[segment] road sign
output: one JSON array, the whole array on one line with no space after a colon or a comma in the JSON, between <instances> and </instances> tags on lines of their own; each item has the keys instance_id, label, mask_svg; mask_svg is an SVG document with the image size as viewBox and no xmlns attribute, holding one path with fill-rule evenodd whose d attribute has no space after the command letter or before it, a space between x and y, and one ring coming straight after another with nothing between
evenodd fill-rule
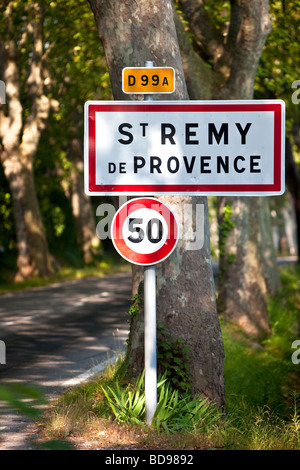
<instances>
[{"instance_id":1,"label":"road sign","mask_svg":"<svg viewBox=\"0 0 300 470\"><path fill-rule=\"evenodd\" d=\"M152 265L162 261L168 257L176 247L179 232L176 217L168 206L157 199L153 198L139 198L137 199L132 199L122 205L115 215L111 227L111 235L114 246L121 256L131 263L139 265Z\"/></svg>"},{"instance_id":2,"label":"road sign","mask_svg":"<svg viewBox=\"0 0 300 470\"><path fill-rule=\"evenodd\" d=\"M122 89L124 93L129 94L169 94L175 92L175 70L171 67L134 67L130 68L124 68L122 72Z\"/></svg>"},{"instance_id":3,"label":"road sign","mask_svg":"<svg viewBox=\"0 0 300 470\"><path fill-rule=\"evenodd\" d=\"M284 190L284 146L285 106L282 100L252 100L248 101L129 101L87 102L85 106L85 192L90 195L157 195L161 194L210 195L265 195L282 194Z\"/></svg>"}]
</instances>

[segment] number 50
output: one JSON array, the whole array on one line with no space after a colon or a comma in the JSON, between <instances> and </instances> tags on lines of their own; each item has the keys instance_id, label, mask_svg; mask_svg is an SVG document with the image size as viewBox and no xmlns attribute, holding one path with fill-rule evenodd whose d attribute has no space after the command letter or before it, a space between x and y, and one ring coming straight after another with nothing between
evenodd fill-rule
<instances>
[{"instance_id":1,"label":"number 50","mask_svg":"<svg viewBox=\"0 0 300 470\"><path fill-rule=\"evenodd\" d=\"M129 218L129 230L133 235L128 236L128 240L134 243L139 243L143 241L146 235L149 242L154 243L158 243L162 240L163 234L163 226L161 220L154 218L150 219L144 228L143 218Z\"/></svg>"}]
</instances>

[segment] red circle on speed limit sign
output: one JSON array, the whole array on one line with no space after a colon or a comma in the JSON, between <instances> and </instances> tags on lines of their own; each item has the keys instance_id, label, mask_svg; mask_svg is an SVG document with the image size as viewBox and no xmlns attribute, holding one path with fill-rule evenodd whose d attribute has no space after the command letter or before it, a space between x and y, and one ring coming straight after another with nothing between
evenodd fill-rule
<instances>
[{"instance_id":1,"label":"red circle on speed limit sign","mask_svg":"<svg viewBox=\"0 0 300 470\"><path fill-rule=\"evenodd\" d=\"M171 209L164 203L154 198L136 198L128 201L120 207L113 219L111 229L111 236L115 248L121 256L131 263L141 265L151 265L162 261L168 257L176 247L179 233L178 224L175 216Z\"/></svg>"}]
</instances>

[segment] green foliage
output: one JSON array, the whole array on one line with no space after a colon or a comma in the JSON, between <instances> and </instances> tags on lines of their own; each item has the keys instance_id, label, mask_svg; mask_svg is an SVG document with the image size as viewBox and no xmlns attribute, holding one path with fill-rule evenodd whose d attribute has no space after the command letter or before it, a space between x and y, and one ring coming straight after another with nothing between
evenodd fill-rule
<instances>
[{"instance_id":1,"label":"green foliage","mask_svg":"<svg viewBox=\"0 0 300 470\"><path fill-rule=\"evenodd\" d=\"M33 385L20 383L5 383L0 386L0 400L7 404L6 405L32 420L35 420L42 417L42 411L41 407L45 405L47 402L43 392L37 387ZM52 439L42 443L36 443L34 440L31 444L38 450L73 450L72 444L61 439L53 440Z\"/></svg>"},{"instance_id":2,"label":"green foliage","mask_svg":"<svg viewBox=\"0 0 300 470\"><path fill-rule=\"evenodd\" d=\"M230 205L226 205L223 210L223 215L221 224L219 226L220 242L219 244L220 256L224 256L225 254L225 249L226 241L231 230L231 229L235 227L235 222L231 221L232 209Z\"/></svg>"},{"instance_id":3,"label":"green foliage","mask_svg":"<svg viewBox=\"0 0 300 470\"><path fill-rule=\"evenodd\" d=\"M300 331L300 268L299 264L282 267L280 271L281 277L281 287L277 293L268 299L268 303L269 317L272 329L272 335L264 341L264 346L272 353L274 357L278 357L290 362L291 350L291 344L296 338L295 332Z\"/></svg>"},{"instance_id":4,"label":"green foliage","mask_svg":"<svg viewBox=\"0 0 300 470\"><path fill-rule=\"evenodd\" d=\"M205 2L205 6L204 6L206 10L209 14L211 19L216 27L220 29L222 31L225 29L228 24L230 20L230 2L228 1L221 1L209 0Z\"/></svg>"},{"instance_id":5,"label":"green foliage","mask_svg":"<svg viewBox=\"0 0 300 470\"><path fill-rule=\"evenodd\" d=\"M11 209L12 204L11 200L11 196L9 192L3 192L5 191L1 192L0 207L0 215L2 223L2 227L8 232L12 232L13 228L12 212ZM6 246L8 241L3 238L1 240L2 247L5 243Z\"/></svg>"},{"instance_id":6,"label":"green foliage","mask_svg":"<svg viewBox=\"0 0 300 470\"><path fill-rule=\"evenodd\" d=\"M43 5L43 61L44 94L52 100L51 113L45 125L34 160L34 170L35 182L42 218L45 228L49 249L60 264L68 264L77 268L83 265L81 249L76 238L74 221L67 189L70 183L70 170L73 166L73 155L69 147L70 138L83 138L83 104L90 99L112 99L110 80L103 50L99 39L94 17L87 0L44 0ZM32 97L28 95L27 78L33 51L33 40L31 24L34 19L34 1L14 0L9 17L13 25L13 34L9 32L6 19L7 1L0 4L0 35L3 40L12 40L16 46L17 63L20 82L20 98L23 110L23 118L28 118L32 104ZM0 246L5 250L0 252L1 266L15 271L17 253L15 238L15 230L11 200L7 199L10 191L1 168L0 175ZM0 274L8 277L8 271Z\"/></svg>"},{"instance_id":7,"label":"green foliage","mask_svg":"<svg viewBox=\"0 0 300 470\"><path fill-rule=\"evenodd\" d=\"M297 441L297 444L299 448L300 446L300 394L296 391L295 390L292 394L292 400L291 407L290 420L287 426L288 430Z\"/></svg>"},{"instance_id":8,"label":"green foliage","mask_svg":"<svg viewBox=\"0 0 300 470\"><path fill-rule=\"evenodd\" d=\"M238 419L251 412L256 412L260 409L265 407L274 411L277 415L284 416L287 410L284 395L284 386L286 383L286 373L292 369L290 364L277 357L275 357L258 344L253 345L245 338L234 332L234 327L227 325L223 326L222 331L225 353L225 372L226 394L226 407L229 414L234 414L238 415Z\"/></svg>"},{"instance_id":9,"label":"green foliage","mask_svg":"<svg viewBox=\"0 0 300 470\"><path fill-rule=\"evenodd\" d=\"M299 365L292 364L291 357L292 353L291 344L297 338L300 322L300 268L297 264L280 268L282 288L268 301L269 317L272 332L270 336L260 344L252 341L235 326L222 319L222 334L225 351L225 372L226 394L226 405L228 413L235 413L237 408L239 416L265 408L273 411L277 416L286 417L288 412L289 404L289 395L293 392L293 388L298 386L299 378L295 383L295 378L299 377Z\"/></svg>"},{"instance_id":10,"label":"green foliage","mask_svg":"<svg viewBox=\"0 0 300 470\"><path fill-rule=\"evenodd\" d=\"M129 310L129 314L131 318L135 317L139 313L141 306L141 300L139 294L135 294L131 300L131 305Z\"/></svg>"},{"instance_id":11,"label":"green foliage","mask_svg":"<svg viewBox=\"0 0 300 470\"><path fill-rule=\"evenodd\" d=\"M144 418L145 412L145 395L143 387L144 374L143 372L137 380L133 390L129 384L125 389L121 387L118 380L116 379L115 388L108 386L106 388L102 387L102 389L109 404L116 418L119 422L140 424Z\"/></svg>"},{"instance_id":12,"label":"green foliage","mask_svg":"<svg viewBox=\"0 0 300 470\"><path fill-rule=\"evenodd\" d=\"M221 410L217 408L202 396L198 397L192 397L187 391L183 396L178 390L174 390L170 385L163 384L160 391L158 399L158 404L154 415L152 424L155 425L157 432L173 433L180 432L189 432L203 430L211 426L215 423L220 421L221 417Z\"/></svg>"},{"instance_id":13,"label":"green foliage","mask_svg":"<svg viewBox=\"0 0 300 470\"><path fill-rule=\"evenodd\" d=\"M166 383L166 374L159 378L157 386L158 392L158 404L152 422L158 433L163 432L168 434L183 431L187 432L193 430L194 428L211 424L220 418L220 412L203 397L193 398L187 393L183 395L173 389L171 385ZM130 384L123 388L116 379L115 388L109 386L102 388L108 403L117 421L128 424L131 423L144 426L145 416L145 401L144 378L144 371L137 380L133 388Z\"/></svg>"},{"instance_id":14,"label":"green foliage","mask_svg":"<svg viewBox=\"0 0 300 470\"><path fill-rule=\"evenodd\" d=\"M2 400L14 409L31 418L35 418L40 415L40 411L37 406L44 405L46 401L43 394L37 387L25 384L19 383L7 383L0 386L0 400Z\"/></svg>"},{"instance_id":15,"label":"green foliage","mask_svg":"<svg viewBox=\"0 0 300 470\"><path fill-rule=\"evenodd\" d=\"M172 385L175 388L180 391L184 391L191 390L191 378L189 368L189 359L190 349L185 344L183 338L175 338L166 332L166 325L160 322L157 327L158 334L157 335L157 356L158 368L161 374L165 373L168 380Z\"/></svg>"},{"instance_id":16,"label":"green foliage","mask_svg":"<svg viewBox=\"0 0 300 470\"><path fill-rule=\"evenodd\" d=\"M299 126L300 112L299 105L292 103L292 94L295 90L292 89L292 83L299 79L300 59L299 34L300 10L300 4L299 0L286 0L283 2L276 0L270 0L270 14L272 25L272 29L267 39L266 44L261 57L255 84L255 97L260 99L271 98L279 98L284 100L286 104L287 116L287 130L291 129L293 121L297 121Z\"/></svg>"},{"instance_id":17,"label":"green foliage","mask_svg":"<svg viewBox=\"0 0 300 470\"><path fill-rule=\"evenodd\" d=\"M290 409L290 413L287 418L282 419L275 413L267 407L260 407L256 410L251 409L243 410L237 405L236 410L231 411L224 429L224 437L223 444L225 449L234 450L300 450L300 434L299 430L300 424L300 412L299 405L294 397L295 402Z\"/></svg>"},{"instance_id":18,"label":"green foliage","mask_svg":"<svg viewBox=\"0 0 300 470\"><path fill-rule=\"evenodd\" d=\"M139 286L137 294L135 294L131 300L131 304L129 310L129 315L131 320L138 315L143 306L143 290L144 282L142 281Z\"/></svg>"},{"instance_id":19,"label":"green foliage","mask_svg":"<svg viewBox=\"0 0 300 470\"><path fill-rule=\"evenodd\" d=\"M230 232L235 226L235 222L231 220L232 210L231 205L226 205L223 209L222 221L219 225L219 254L220 258L224 258L226 254L226 242ZM235 253L228 253L226 258L225 263L220 263L219 274L219 278L221 284L223 276L226 269L226 264L231 264L236 261L236 257ZM218 300L218 307L220 312L222 310L222 306Z\"/></svg>"},{"instance_id":20,"label":"green foliage","mask_svg":"<svg viewBox=\"0 0 300 470\"><path fill-rule=\"evenodd\" d=\"M189 368L189 359L190 349L185 344L184 340L181 338L175 338L166 331L166 325L160 322L157 326L157 356L158 370L161 375L166 374L167 380L171 383L173 387L180 391L184 392L191 389L191 378ZM138 293L132 298L131 305L129 310L130 322L137 316L143 306L143 282L140 283Z\"/></svg>"},{"instance_id":21,"label":"green foliage","mask_svg":"<svg viewBox=\"0 0 300 470\"><path fill-rule=\"evenodd\" d=\"M51 439L51 440L41 443L35 444L35 449L38 450L64 450L62 451L71 450L75 450L73 445L69 442L61 439Z\"/></svg>"},{"instance_id":22,"label":"green foliage","mask_svg":"<svg viewBox=\"0 0 300 470\"><path fill-rule=\"evenodd\" d=\"M14 223L12 207L12 200L7 181L4 175L3 169L0 165L0 264L3 270L5 268L10 268L14 267L14 262L13 258L15 253L16 247L15 227Z\"/></svg>"}]
</instances>

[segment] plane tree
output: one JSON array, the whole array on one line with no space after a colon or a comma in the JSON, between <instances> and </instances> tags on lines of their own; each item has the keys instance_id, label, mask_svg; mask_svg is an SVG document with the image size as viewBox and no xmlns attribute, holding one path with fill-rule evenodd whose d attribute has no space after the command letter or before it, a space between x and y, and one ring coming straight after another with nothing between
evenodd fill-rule
<instances>
[{"instance_id":1,"label":"plane tree","mask_svg":"<svg viewBox=\"0 0 300 470\"><path fill-rule=\"evenodd\" d=\"M53 270L53 261L50 255L44 227L40 211L34 180L34 158L42 133L45 128L50 112L57 107L57 101L49 96L48 92L51 81L47 69L47 56L43 42L43 14L41 2L6 1L1 4L0 11L0 69L1 77L6 86L6 105L0 107L0 155L5 175L9 185L12 203L16 235L16 242L18 251L16 280L22 280L34 276L48 276Z\"/></svg>"},{"instance_id":2,"label":"plane tree","mask_svg":"<svg viewBox=\"0 0 300 470\"><path fill-rule=\"evenodd\" d=\"M267 38L271 30L271 24L268 1L244 1L218 2L202 1L180 0L180 6L192 39L193 50L182 31L182 23L177 20L177 29L182 40L183 61L187 78L190 97L194 99L202 97L216 99L252 99L254 95L254 85L260 58ZM269 205L267 198L249 197L233 197L223 196L218 198L220 273L219 284L218 309L225 316L240 326L247 333L254 336L260 336L270 333L266 297L267 293L275 292L279 285L279 278L271 230ZM206 80L207 85L203 91L201 79L192 72L200 62L209 66L209 74Z\"/></svg>"},{"instance_id":3,"label":"plane tree","mask_svg":"<svg viewBox=\"0 0 300 470\"><path fill-rule=\"evenodd\" d=\"M121 5L118 1L89 0L104 49L110 75L114 99L129 99L122 93L121 78L123 68L127 66L143 66L145 61L152 60L156 66L168 65L176 69L176 90L170 99L250 99L253 95L253 88L256 71L261 52L270 29L268 2L263 0L226 2L228 20L227 29L217 25L212 3L186 0L178 2L183 14L178 14L170 0L159 1L153 0L128 1ZM217 311L210 251L207 200L203 197L163 196L163 200L169 203L182 223L185 206L193 207L193 222L171 257L158 266L157 291L158 319L173 338L181 338L190 349L189 362L193 393L203 393L219 404L224 405L224 382L223 369L224 353ZM247 303L252 296L251 310L258 310L262 321L262 328L268 330L265 301L266 285L260 241L261 233L260 226L254 230L258 220L257 215L261 213L260 202L238 197L236 201L221 201L220 207L230 207L235 219L231 224L235 229L236 262L234 269L240 277L235 287L231 279L223 284L236 293L243 284L244 299L238 299L231 307L236 308L240 303L247 310ZM143 366L143 317L141 313L134 315L131 325L129 349L129 370L141 370ZM197 205L203 205L205 217L205 240L202 249L193 249ZM133 293L139 292L143 276L141 268L133 267ZM255 301L261 301L258 307L254 306Z\"/></svg>"}]
</instances>

